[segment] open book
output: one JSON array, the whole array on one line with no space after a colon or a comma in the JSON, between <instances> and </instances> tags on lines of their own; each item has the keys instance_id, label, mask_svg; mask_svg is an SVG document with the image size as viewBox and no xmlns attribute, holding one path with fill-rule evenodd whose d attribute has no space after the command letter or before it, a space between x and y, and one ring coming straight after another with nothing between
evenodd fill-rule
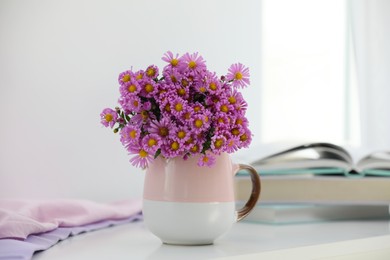
<instances>
[{"instance_id":1,"label":"open book","mask_svg":"<svg viewBox=\"0 0 390 260\"><path fill-rule=\"evenodd\" d=\"M367 175L390 176L390 151L372 153L354 162L349 152L342 147L329 143L311 143L293 147L260 159L255 160L250 163L254 168L263 174L303 174L307 173L316 174L334 174L357 175Z\"/></svg>"}]
</instances>

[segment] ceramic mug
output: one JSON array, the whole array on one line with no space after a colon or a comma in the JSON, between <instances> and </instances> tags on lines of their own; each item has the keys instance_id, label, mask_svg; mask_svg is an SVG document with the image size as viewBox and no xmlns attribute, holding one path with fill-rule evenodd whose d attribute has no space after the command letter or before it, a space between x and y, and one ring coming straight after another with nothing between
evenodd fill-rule
<instances>
[{"instance_id":1,"label":"ceramic mug","mask_svg":"<svg viewBox=\"0 0 390 260\"><path fill-rule=\"evenodd\" d=\"M185 160L181 158L165 159L160 156L149 165L145 177L143 203L143 211L145 223L149 230L167 244L193 245L212 244L216 238L228 231L232 224L244 218L256 204L260 194L260 180L258 174L251 166L240 164L233 164L227 152L217 156L216 164L211 167L197 165L198 156L193 156ZM236 211L235 207L234 186L234 176L240 170L246 170L250 173L252 182L252 192L248 201L242 209Z\"/></svg>"}]
</instances>

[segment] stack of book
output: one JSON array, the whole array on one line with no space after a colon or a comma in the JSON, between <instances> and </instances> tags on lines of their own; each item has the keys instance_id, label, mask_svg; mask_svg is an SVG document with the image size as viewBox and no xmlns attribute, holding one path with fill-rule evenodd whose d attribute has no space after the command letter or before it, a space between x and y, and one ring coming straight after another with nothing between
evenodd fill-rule
<instances>
[{"instance_id":1,"label":"stack of book","mask_svg":"<svg viewBox=\"0 0 390 260\"><path fill-rule=\"evenodd\" d=\"M354 164L350 155L344 148L328 143L315 143L295 147L250 163L260 174L262 187L260 199L257 206L245 220L272 223L292 223L312 221L355 219L389 218L390 192L390 152L382 152L374 153L361 159L358 163ZM242 203L249 198L251 190L251 181L246 172L240 172L235 180L236 188L236 197Z\"/></svg>"}]
</instances>

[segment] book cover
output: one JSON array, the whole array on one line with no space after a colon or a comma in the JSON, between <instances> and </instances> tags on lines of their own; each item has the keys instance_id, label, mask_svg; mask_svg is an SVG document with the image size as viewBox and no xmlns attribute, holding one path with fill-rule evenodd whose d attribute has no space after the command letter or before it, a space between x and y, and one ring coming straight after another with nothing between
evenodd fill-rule
<instances>
[{"instance_id":1,"label":"book cover","mask_svg":"<svg viewBox=\"0 0 390 260\"><path fill-rule=\"evenodd\" d=\"M291 175L285 176L275 175L277 176L261 176L261 189L260 202L277 203L312 203L335 204L339 203L344 204L359 204L382 205L390 205L390 178L386 177L364 177L346 178L342 176ZM237 176L235 180L236 195L237 199L245 201L249 196L252 188L249 176Z\"/></svg>"},{"instance_id":2,"label":"book cover","mask_svg":"<svg viewBox=\"0 0 390 260\"><path fill-rule=\"evenodd\" d=\"M313 204L291 203L287 204L279 203L270 204L264 203L263 204L259 203L244 220L250 222L273 224L290 224L305 223L327 221L353 220L374 219L390 219L389 209L389 205L371 205L361 204L357 205L341 204L336 205L332 204ZM243 203L238 203L237 207L241 207Z\"/></svg>"}]
</instances>

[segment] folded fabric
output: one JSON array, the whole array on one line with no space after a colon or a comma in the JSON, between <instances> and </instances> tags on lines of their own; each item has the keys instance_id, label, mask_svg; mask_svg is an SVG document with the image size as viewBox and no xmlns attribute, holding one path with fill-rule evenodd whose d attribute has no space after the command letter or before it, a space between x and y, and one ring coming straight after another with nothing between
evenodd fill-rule
<instances>
[{"instance_id":1,"label":"folded fabric","mask_svg":"<svg viewBox=\"0 0 390 260\"><path fill-rule=\"evenodd\" d=\"M119 220L107 220L95 223L82 226L74 227L60 227L52 231L47 232L36 235L29 235L26 240L10 239L0 239L0 260L30 260L35 252L45 250L49 248L57 243L62 240L66 239L70 236L77 235L81 233L101 229L110 226L123 224L131 222L142 219L142 215L140 212L128 218Z\"/></svg>"},{"instance_id":2,"label":"folded fabric","mask_svg":"<svg viewBox=\"0 0 390 260\"><path fill-rule=\"evenodd\" d=\"M60 227L71 227L80 226L106 220L115 220L124 219L134 215L140 212L142 206L140 200L124 201L107 204L103 204L85 200L18 200L4 199L0 201L0 238L26 239L28 235L41 233L50 231Z\"/></svg>"}]
</instances>

